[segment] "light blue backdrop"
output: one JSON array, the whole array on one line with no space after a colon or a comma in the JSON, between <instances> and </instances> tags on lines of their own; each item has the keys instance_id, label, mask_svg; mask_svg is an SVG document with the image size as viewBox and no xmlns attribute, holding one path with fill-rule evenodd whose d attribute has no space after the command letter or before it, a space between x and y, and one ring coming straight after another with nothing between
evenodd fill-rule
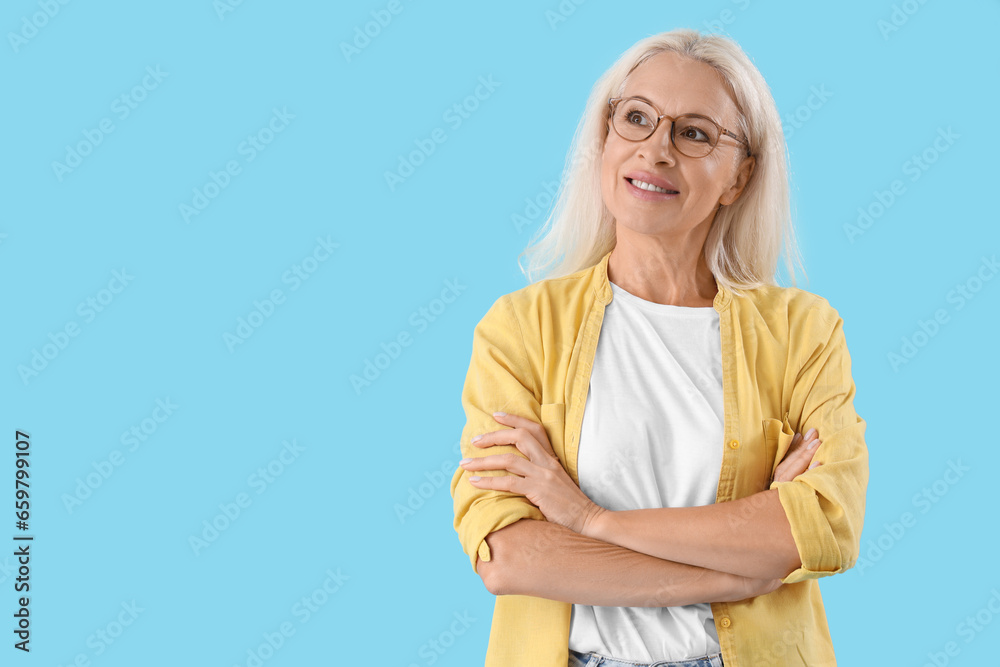
<instances>
[{"instance_id":1,"label":"light blue backdrop","mask_svg":"<svg viewBox=\"0 0 1000 667\"><path fill-rule=\"evenodd\" d=\"M0 598L3 664L90 665L470 665L483 664L493 603L456 539L448 487L464 419L460 399L475 324L498 296L526 285L515 259L545 217L546 191L559 177L572 134L593 81L635 40L679 26L728 31L764 73L786 122L797 225L810 279L798 286L826 297L845 319L861 415L867 419L871 469L862 562L850 572L820 581L839 664L989 664L1000 636L1000 581L990 564L996 559L995 478L1000 458L987 427L996 413L998 280L990 280L1000 241L996 210L997 2L687 3L470 3L162 2L11 0L0 13L3 32L3 211L0 239L3 326L2 407ZM31 534L31 653L14 650L15 534ZM15 430L30 432L30 529L14 527ZM360 388L351 383L386 349L391 359ZM426 154L409 174L399 164L422 145Z\"/></svg>"}]
</instances>

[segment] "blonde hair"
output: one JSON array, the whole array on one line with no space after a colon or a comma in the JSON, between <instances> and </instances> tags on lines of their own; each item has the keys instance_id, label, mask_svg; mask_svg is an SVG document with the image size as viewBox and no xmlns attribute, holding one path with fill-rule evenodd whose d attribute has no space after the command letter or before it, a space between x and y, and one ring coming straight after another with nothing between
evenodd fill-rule
<instances>
[{"instance_id":1,"label":"blonde hair","mask_svg":"<svg viewBox=\"0 0 1000 667\"><path fill-rule=\"evenodd\" d=\"M795 285L792 254L802 267L791 219L785 143L780 117L766 81L739 45L728 37L684 28L650 36L632 45L594 85L573 138L553 210L518 258L519 267L529 281L566 276L596 264L616 243L614 220L603 201L601 187L601 155L608 132L608 98L620 96L632 71L649 57L667 50L705 63L718 70L736 101L739 116L738 133L746 138L755 160L754 171L736 202L718 209L704 244L705 261L718 282L739 296L744 289L776 284L774 277L784 236L787 270ZM527 256L527 269L521 264L520 256Z\"/></svg>"}]
</instances>

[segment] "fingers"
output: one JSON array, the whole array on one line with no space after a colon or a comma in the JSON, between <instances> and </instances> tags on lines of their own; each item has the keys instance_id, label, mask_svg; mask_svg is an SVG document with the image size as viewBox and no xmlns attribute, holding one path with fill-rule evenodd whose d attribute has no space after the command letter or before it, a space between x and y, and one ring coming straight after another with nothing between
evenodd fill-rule
<instances>
[{"instance_id":1,"label":"fingers","mask_svg":"<svg viewBox=\"0 0 1000 667\"><path fill-rule=\"evenodd\" d=\"M822 464L815 460L806 468L806 462L812 459L815 454L816 449L823 443L816 435L815 429L812 429L803 439L797 451L791 453L785 459L790 462L790 466L801 473ZM810 437L809 433L813 434Z\"/></svg>"},{"instance_id":2,"label":"fingers","mask_svg":"<svg viewBox=\"0 0 1000 667\"><path fill-rule=\"evenodd\" d=\"M817 429L809 429L804 437L801 433L796 433L788 451L776 468L773 480L784 481L789 481L797 476L822 464L818 461L809 462L822 442L818 437Z\"/></svg>"},{"instance_id":3,"label":"fingers","mask_svg":"<svg viewBox=\"0 0 1000 667\"><path fill-rule=\"evenodd\" d=\"M460 465L464 470L471 471L496 470L504 470L524 476L528 474L530 464L524 457L514 453L507 453L460 460Z\"/></svg>"},{"instance_id":4,"label":"fingers","mask_svg":"<svg viewBox=\"0 0 1000 667\"><path fill-rule=\"evenodd\" d=\"M526 456L528 460L544 467L551 467L557 460L542 426L538 423L523 417L501 413L494 413L494 419L500 423L511 426L513 428L502 429L477 436L470 441L473 446L480 447L486 447L494 445L513 445Z\"/></svg>"},{"instance_id":5,"label":"fingers","mask_svg":"<svg viewBox=\"0 0 1000 667\"><path fill-rule=\"evenodd\" d=\"M804 435L796 431L789 449L793 449L798 445L804 445L807 449L813 440L818 440L818 431L814 428L810 428Z\"/></svg>"},{"instance_id":6,"label":"fingers","mask_svg":"<svg viewBox=\"0 0 1000 667\"><path fill-rule=\"evenodd\" d=\"M804 439L798 450L789 453L787 458L798 457L803 459L807 459L811 458L822 441L817 438L814 438L808 441Z\"/></svg>"},{"instance_id":7,"label":"fingers","mask_svg":"<svg viewBox=\"0 0 1000 667\"><path fill-rule=\"evenodd\" d=\"M469 483L478 488L484 489L504 491L523 495L518 484L524 478L515 475L481 476L475 475L469 477Z\"/></svg>"},{"instance_id":8,"label":"fingers","mask_svg":"<svg viewBox=\"0 0 1000 667\"><path fill-rule=\"evenodd\" d=\"M531 434L540 444L545 443L541 448L551 450L551 446L548 442L548 438L543 426L539 423L525 417L499 412L495 412L493 416L495 420L502 424L523 429Z\"/></svg>"},{"instance_id":9,"label":"fingers","mask_svg":"<svg viewBox=\"0 0 1000 667\"><path fill-rule=\"evenodd\" d=\"M493 415L495 420L510 427L475 436L469 443L480 449L498 445L508 445L516 447L519 453L511 452L486 456L476 456L460 461L460 466L467 471L501 470L509 473L505 475L469 476L469 482L480 488L520 493L520 482L531 473L532 466L547 468L560 464L552 452L550 446L544 447L539 441L539 436L548 446L548 440L541 425L527 418L498 412Z\"/></svg>"}]
</instances>

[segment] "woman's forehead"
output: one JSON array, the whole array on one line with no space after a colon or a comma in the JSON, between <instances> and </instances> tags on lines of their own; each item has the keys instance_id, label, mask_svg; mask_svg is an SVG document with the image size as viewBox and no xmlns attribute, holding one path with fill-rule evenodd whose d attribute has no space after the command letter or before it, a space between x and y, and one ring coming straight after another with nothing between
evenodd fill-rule
<instances>
[{"instance_id":1,"label":"woman's forehead","mask_svg":"<svg viewBox=\"0 0 1000 667\"><path fill-rule=\"evenodd\" d=\"M683 113L697 113L718 119L730 119L735 117L736 108L721 74L708 64L669 52L662 52L646 60L632 71L622 92L621 97L641 97L650 101L664 113L671 115Z\"/></svg>"}]
</instances>

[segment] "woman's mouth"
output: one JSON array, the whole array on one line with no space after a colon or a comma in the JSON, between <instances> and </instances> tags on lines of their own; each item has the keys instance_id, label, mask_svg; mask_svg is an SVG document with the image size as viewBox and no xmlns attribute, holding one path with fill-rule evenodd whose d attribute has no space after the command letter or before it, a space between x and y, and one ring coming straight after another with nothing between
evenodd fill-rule
<instances>
[{"instance_id":1,"label":"woman's mouth","mask_svg":"<svg viewBox=\"0 0 1000 667\"><path fill-rule=\"evenodd\" d=\"M626 177L625 179L629 186L629 190L638 197L645 199L657 199L672 198L680 194L678 191L665 189L643 181Z\"/></svg>"}]
</instances>

